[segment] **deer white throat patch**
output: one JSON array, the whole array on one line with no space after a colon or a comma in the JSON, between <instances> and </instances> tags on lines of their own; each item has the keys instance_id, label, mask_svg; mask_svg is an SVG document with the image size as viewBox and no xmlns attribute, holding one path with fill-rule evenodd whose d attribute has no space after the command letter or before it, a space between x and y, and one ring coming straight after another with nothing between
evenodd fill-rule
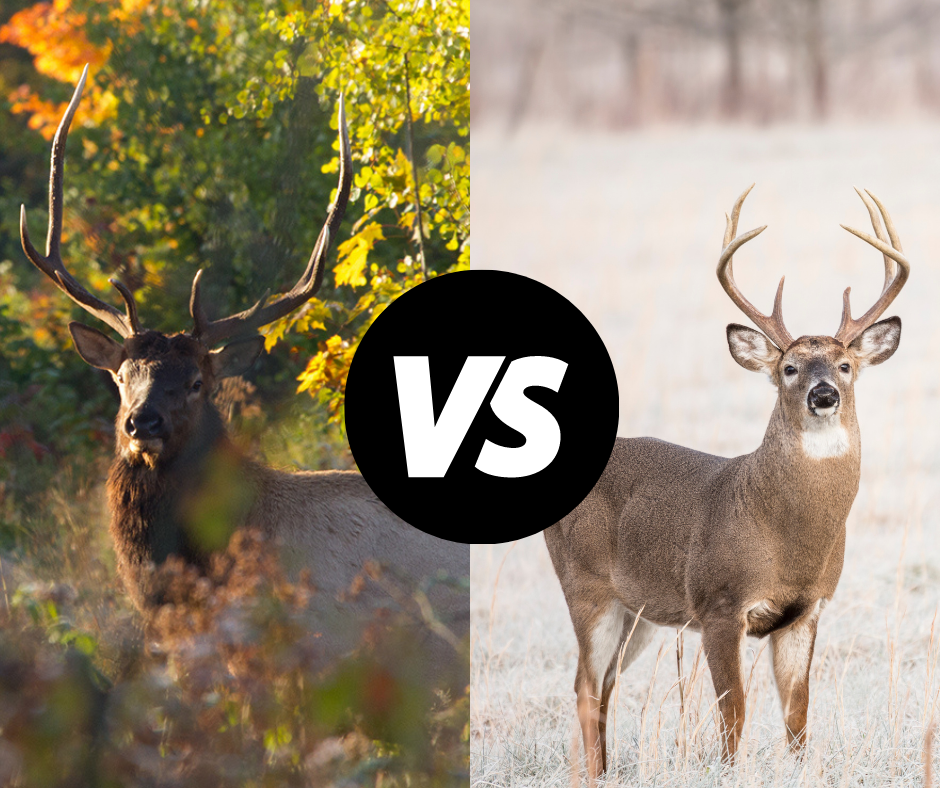
<instances>
[{"instance_id":1,"label":"deer white throat patch","mask_svg":"<svg viewBox=\"0 0 940 788\"><path fill-rule=\"evenodd\" d=\"M805 454L812 459L823 459L839 457L847 453L850 447L849 436L838 415L838 413L818 420L819 423L804 424L804 429L802 433L802 447Z\"/></svg>"}]
</instances>

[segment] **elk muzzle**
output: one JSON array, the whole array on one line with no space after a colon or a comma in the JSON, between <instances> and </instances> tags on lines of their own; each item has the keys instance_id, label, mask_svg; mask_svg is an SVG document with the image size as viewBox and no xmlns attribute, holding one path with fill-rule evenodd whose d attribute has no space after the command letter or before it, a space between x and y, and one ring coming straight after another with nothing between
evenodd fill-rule
<instances>
[{"instance_id":1,"label":"elk muzzle","mask_svg":"<svg viewBox=\"0 0 940 788\"><path fill-rule=\"evenodd\" d=\"M133 411L124 422L124 429L130 440L130 448L134 454L159 454L162 449L166 435L166 425L165 421L158 411L152 407L144 406Z\"/></svg>"},{"instance_id":2,"label":"elk muzzle","mask_svg":"<svg viewBox=\"0 0 940 788\"><path fill-rule=\"evenodd\" d=\"M840 402L840 395L837 389L826 383L819 383L810 390L807 397L807 403L809 408L815 415L822 416L828 416L835 412Z\"/></svg>"}]
</instances>

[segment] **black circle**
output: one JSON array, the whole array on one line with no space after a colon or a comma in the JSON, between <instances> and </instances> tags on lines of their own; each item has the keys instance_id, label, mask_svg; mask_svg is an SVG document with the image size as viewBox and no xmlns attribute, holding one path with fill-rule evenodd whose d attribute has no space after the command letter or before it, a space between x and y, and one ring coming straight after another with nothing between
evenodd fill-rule
<instances>
[{"instance_id":1,"label":"black circle","mask_svg":"<svg viewBox=\"0 0 940 788\"><path fill-rule=\"evenodd\" d=\"M618 427L619 401L616 377L608 352L593 326L572 303L544 284L520 275L497 271L463 271L432 278L402 295L379 315L360 341L349 371L346 390L345 419L350 448L364 478L379 498L402 519L427 533L458 542L504 542L533 534L559 521L582 501L598 480L610 456ZM395 357L426 357L436 424L469 357L497 356L505 357L443 477L416 477L408 475ZM499 419L490 404L512 362L534 356L548 357L567 364L557 390L533 384L524 389L524 397L550 413L561 431L557 452L545 468L527 476L508 478L486 474L475 466L486 440L507 448L523 447L528 438Z\"/></svg>"}]
</instances>

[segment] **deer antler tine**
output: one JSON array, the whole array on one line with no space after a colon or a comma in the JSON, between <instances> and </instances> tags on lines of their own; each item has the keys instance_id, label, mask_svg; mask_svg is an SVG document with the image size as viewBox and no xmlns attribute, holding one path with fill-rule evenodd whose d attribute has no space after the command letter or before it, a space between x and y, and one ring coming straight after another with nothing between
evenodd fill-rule
<instances>
[{"instance_id":1,"label":"deer antler tine","mask_svg":"<svg viewBox=\"0 0 940 788\"><path fill-rule=\"evenodd\" d=\"M836 333L835 338L840 338L838 337L849 328L852 322L851 313L850 297L851 287L847 287L843 294L843 310L839 328Z\"/></svg>"},{"instance_id":2,"label":"deer antler tine","mask_svg":"<svg viewBox=\"0 0 940 788\"><path fill-rule=\"evenodd\" d=\"M867 193L876 204L883 218L892 247L899 252L903 252L899 238L890 216L887 210L881 202L871 191L866 189ZM889 263L889 256L885 256L885 264L886 270L885 287L887 287L889 281L894 275L896 268L893 262ZM881 240L885 240L882 236L878 236Z\"/></svg>"},{"instance_id":3,"label":"deer antler tine","mask_svg":"<svg viewBox=\"0 0 940 788\"><path fill-rule=\"evenodd\" d=\"M767 226L762 226L731 240L728 237L736 232L739 215L745 198L753 188L754 183L737 199L730 216L726 215L725 244L720 256L717 268L717 274L722 287L732 300L780 349L785 351L794 341L785 326L782 314L782 294L784 282L783 277L778 286L774 301L774 306L770 315L765 315L758 311L741 292L734 281L732 261L734 253L744 244L763 232Z\"/></svg>"},{"instance_id":4,"label":"deer antler tine","mask_svg":"<svg viewBox=\"0 0 940 788\"><path fill-rule=\"evenodd\" d=\"M900 266L909 268L910 264L901 252L883 241L872 236L864 232L840 223L841 227L861 239L865 241L899 264Z\"/></svg>"},{"instance_id":5,"label":"deer antler tine","mask_svg":"<svg viewBox=\"0 0 940 788\"><path fill-rule=\"evenodd\" d=\"M873 229L877 238L883 242L887 243L888 239L882 226L881 219L878 214L875 204L867 193L857 187L853 187L865 205L868 211ZM883 255L885 270L885 280L884 287L887 287L888 283L894 274L896 266L889 256Z\"/></svg>"},{"instance_id":6,"label":"deer antler tine","mask_svg":"<svg viewBox=\"0 0 940 788\"><path fill-rule=\"evenodd\" d=\"M733 207L731 214L731 237L733 237L737 232L738 221L744 201L755 185L753 182L737 199Z\"/></svg>"},{"instance_id":7,"label":"deer antler tine","mask_svg":"<svg viewBox=\"0 0 940 788\"><path fill-rule=\"evenodd\" d=\"M738 249L745 243L749 241L767 229L767 225L763 225L748 232L736 238L723 248L719 261L719 269L724 265L726 261L730 264L730 260Z\"/></svg>"},{"instance_id":8,"label":"deer antler tine","mask_svg":"<svg viewBox=\"0 0 940 788\"><path fill-rule=\"evenodd\" d=\"M777 289L774 300L774 304L771 316L774 320L782 322L782 295L784 287L785 276L782 276Z\"/></svg>"},{"instance_id":9,"label":"deer antler tine","mask_svg":"<svg viewBox=\"0 0 940 788\"><path fill-rule=\"evenodd\" d=\"M867 193L867 190L863 191L857 187L853 187L856 192L862 200L868 211L875 235L882 241L887 242L888 239L881 225L881 220L875 205Z\"/></svg>"},{"instance_id":10,"label":"deer antler tine","mask_svg":"<svg viewBox=\"0 0 940 788\"><path fill-rule=\"evenodd\" d=\"M884 207L871 192L866 190L866 195L856 189L865 203L871 217L877 238L846 225L840 225L846 230L882 252L885 260L885 281L882 292L873 306L858 320L852 319L849 299L850 287L843 294L843 312L839 328L834 338L847 346L878 319L893 301L905 284L910 274L910 264L901 251L900 241L890 216ZM872 202L876 205L884 221L888 236L891 240L891 246L886 242Z\"/></svg>"},{"instance_id":11,"label":"deer antler tine","mask_svg":"<svg viewBox=\"0 0 940 788\"><path fill-rule=\"evenodd\" d=\"M866 189L866 193L874 202L877 206L884 220L889 237L893 247L899 251L903 251L901 247L899 238L890 215L886 208L876 195L873 194L870 190Z\"/></svg>"}]
</instances>

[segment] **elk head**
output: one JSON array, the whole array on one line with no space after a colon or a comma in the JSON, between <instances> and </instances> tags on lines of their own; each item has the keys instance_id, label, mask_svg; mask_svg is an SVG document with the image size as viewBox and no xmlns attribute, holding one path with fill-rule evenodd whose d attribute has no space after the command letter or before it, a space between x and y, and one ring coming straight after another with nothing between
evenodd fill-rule
<instances>
[{"instance_id":1,"label":"elk head","mask_svg":"<svg viewBox=\"0 0 940 788\"><path fill-rule=\"evenodd\" d=\"M885 275L883 290L875 304L858 320L851 318L850 287L844 291L841 323L834 336L803 336L794 340L785 327L782 314L783 277L780 281L771 315L763 315L743 296L733 279L732 258L738 248L761 233L766 225L736 237L738 219L742 205L753 184L737 200L730 216L726 216L726 232L717 270L719 281L732 300L764 333L736 324L728 325L727 334L731 355L742 367L767 374L778 390L780 403L787 420L807 434L820 434L840 425L840 413L854 414L854 383L863 368L885 362L896 350L900 341L901 321L897 316L876 322L902 289L910 274L910 265L904 256L891 217L881 202L870 192L856 189L868 210L876 238L842 224L842 227L881 251L884 259ZM817 441L817 456L834 456L841 453L837 439L834 444ZM887 231L882 227L879 211ZM809 445L804 436L804 448Z\"/></svg>"},{"instance_id":2,"label":"elk head","mask_svg":"<svg viewBox=\"0 0 940 788\"><path fill-rule=\"evenodd\" d=\"M304 272L294 288L268 302L267 294L248 310L224 318L209 321L200 296L201 270L194 277L190 306L193 324L192 332L167 335L141 327L134 295L121 281L110 279L125 303L125 314L89 293L64 267L60 250L63 202L64 153L69 128L79 102L88 73L86 66L57 130L52 147L49 199L49 217L46 256L40 255L29 239L24 205L21 210L20 228L23 248L30 261L77 304L117 332L124 340L119 343L96 329L74 321L68 326L79 355L90 365L110 371L122 396L116 425L118 453L132 463L144 462L152 467L160 460L169 460L179 452L204 418L209 396L217 380L246 372L263 350L263 339L256 330L289 314L313 297L321 286L330 240L337 232L349 198L351 182L350 147L341 97L339 108L340 164L338 192ZM228 339L229 344L215 348Z\"/></svg>"}]
</instances>

